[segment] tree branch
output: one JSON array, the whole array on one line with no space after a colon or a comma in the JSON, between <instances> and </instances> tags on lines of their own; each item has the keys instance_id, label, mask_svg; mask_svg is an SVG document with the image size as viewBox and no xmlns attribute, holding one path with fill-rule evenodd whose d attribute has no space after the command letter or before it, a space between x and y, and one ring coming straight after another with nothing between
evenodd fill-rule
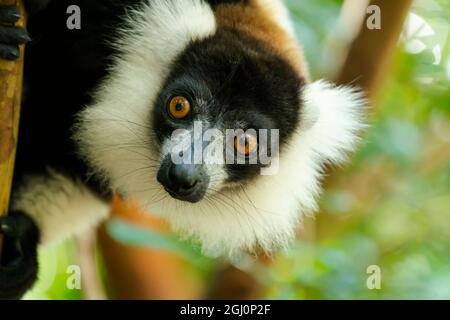
<instances>
[{"instance_id":1,"label":"tree branch","mask_svg":"<svg viewBox=\"0 0 450 320\"><path fill-rule=\"evenodd\" d=\"M348 54L337 79L337 83L342 84L357 84L373 97L386 73L397 45L399 37L403 29L404 22L412 2L412 0L398 0L394 1L378 0L371 0L369 5L377 5L381 10L381 29L375 29L371 30L366 27L366 22L365 18L360 28L360 32L351 45ZM360 13L366 15L366 12Z\"/></svg>"},{"instance_id":2,"label":"tree branch","mask_svg":"<svg viewBox=\"0 0 450 320\"><path fill-rule=\"evenodd\" d=\"M19 120L21 99L24 55L24 49L22 45L20 59L12 62L0 59L0 216L6 214L8 210L10 201L17 141L18 135ZM0 0L0 4L5 5L15 4L20 5L22 13L24 13L23 1L15 0ZM24 26L25 22L23 18L17 25ZM0 237L0 250L2 240Z\"/></svg>"}]
</instances>

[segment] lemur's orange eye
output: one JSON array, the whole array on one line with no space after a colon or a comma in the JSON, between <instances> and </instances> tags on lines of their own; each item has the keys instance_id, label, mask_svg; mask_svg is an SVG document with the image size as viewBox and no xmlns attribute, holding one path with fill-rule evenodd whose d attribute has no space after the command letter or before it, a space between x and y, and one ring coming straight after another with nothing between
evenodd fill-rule
<instances>
[{"instance_id":1,"label":"lemur's orange eye","mask_svg":"<svg viewBox=\"0 0 450 320\"><path fill-rule=\"evenodd\" d=\"M247 156L254 152L257 148L258 144L257 138L253 135L249 134L243 134L235 138L235 142L234 140L235 148L240 154Z\"/></svg>"},{"instance_id":2,"label":"lemur's orange eye","mask_svg":"<svg viewBox=\"0 0 450 320\"><path fill-rule=\"evenodd\" d=\"M182 119L186 117L189 114L191 110L191 106L189 100L182 96L175 96L170 100L169 104L168 109L170 116L171 116L176 119Z\"/></svg>"}]
</instances>

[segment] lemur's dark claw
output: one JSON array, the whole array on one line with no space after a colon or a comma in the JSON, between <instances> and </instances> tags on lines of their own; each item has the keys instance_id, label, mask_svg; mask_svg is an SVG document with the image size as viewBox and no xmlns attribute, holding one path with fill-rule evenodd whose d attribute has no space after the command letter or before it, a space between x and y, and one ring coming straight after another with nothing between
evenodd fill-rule
<instances>
[{"instance_id":1,"label":"lemur's dark claw","mask_svg":"<svg viewBox=\"0 0 450 320\"><path fill-rule=\"evenodd\" d=\"M19 57L20 53L19 47L16 45L9 45L1 44L0 42L0 59L11 60L15 60Z\"/></svg>"},{"instance_id":2,"label":"lemur's dark claw","mask_svg":"<svg viewBox=\"0 0 450 320\"><path fill-rule=\"evenodd\" d=\"M7 5L5 6L0 6L0 22L5 23L13 24L17 22L21 17L20 11L18 7L16 6Z\"/></svg>"},{"instance_id":3,"label":"lemur's dark claw","mask_svg":"<svg viewBox=\"0 0 450 320\"><path fill-rule=\"evenodd\" d=\"M9 235L11 233L11 229L10 225L5 222L7 221L3 219L1 220L0 221L0 232L5 235Z\"/></svg>"},{"instance_id":4,"label":"lemur's dark claw","mask_svg":"<svg viewBox=\"0 0 450 320\"><path fill-rule=\"evenodd\" d=\"M26 29L24 28L15 27L14 24L19 20L21 16L19 8L16 6L8 6L0 5L0 59L11 60L16 60L20 55L19 45L27 43L31 40Z\"/></svg>"},{"instance_id":5,"label":"lemur's dark claw","mask_svg":"<svg viewBox=\"0 0 450 320\"><path fill-rule=\"evenodd\" d=\"M0 42L6 44L16 44L14 45L23 44L28 42L31 40L26 29L17 28L13 27L4 27L0 26Z\"/></svg>"},{"instance_id":6,"label":"lemur's dark claw","mask_svg":"<svg viewBox=\"0 0 450 320\"><path fill-rule=\"evenodd\" d=\"M14 238L21 239L26 236L29 231L33 228L33 222L25 215L20 213L16 213L15 215L7 216L0 218L0 232L8 237Z\"/></svg>"}]
</instances>

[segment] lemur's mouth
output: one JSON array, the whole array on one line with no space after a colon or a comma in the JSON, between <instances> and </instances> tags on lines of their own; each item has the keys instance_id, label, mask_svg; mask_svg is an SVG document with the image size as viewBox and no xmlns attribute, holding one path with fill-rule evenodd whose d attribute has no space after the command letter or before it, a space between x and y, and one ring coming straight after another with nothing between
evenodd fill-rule
<instances>
[{"instance_id":1,"label":"lemur's mouth","mask_svg":"<svg viewBox=\"0 0 450 320\"><path fill-rule=\"evenodd\" d=\"M204 196L204 192L202 192L197 188L194 187L192 190L185 190L180 192L180 191L176 192L167 188L164 188L167 193L173 198L178 200L192 203L196 203L202 200Z\"/></svg>"}]
</instances>

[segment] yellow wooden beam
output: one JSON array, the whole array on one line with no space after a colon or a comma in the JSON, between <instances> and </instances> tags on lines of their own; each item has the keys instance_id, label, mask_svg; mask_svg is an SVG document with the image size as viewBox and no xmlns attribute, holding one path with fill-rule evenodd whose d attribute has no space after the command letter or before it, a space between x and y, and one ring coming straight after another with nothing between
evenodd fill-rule
<instances>
[{"instance_id":1,"label":"yellow wooden beam","mask_svg":"<svg viewBox=\"0 0 450 320\"><path fill-rule=\"evenodd\" d=\"M20 111L22 87L24 52L24 46L21 46L21 54L19 59L15 61L0 60L0 216L6 214L8 210L11 193L18 132ZM19 5L24 18L24 8L22 0L0 0L0 4L5 5L15 4ZM25 19L23 18L17 24L17 26L25 26ZM2 240L0 237L0 250Z\"/></svg>"}]
</instances>

